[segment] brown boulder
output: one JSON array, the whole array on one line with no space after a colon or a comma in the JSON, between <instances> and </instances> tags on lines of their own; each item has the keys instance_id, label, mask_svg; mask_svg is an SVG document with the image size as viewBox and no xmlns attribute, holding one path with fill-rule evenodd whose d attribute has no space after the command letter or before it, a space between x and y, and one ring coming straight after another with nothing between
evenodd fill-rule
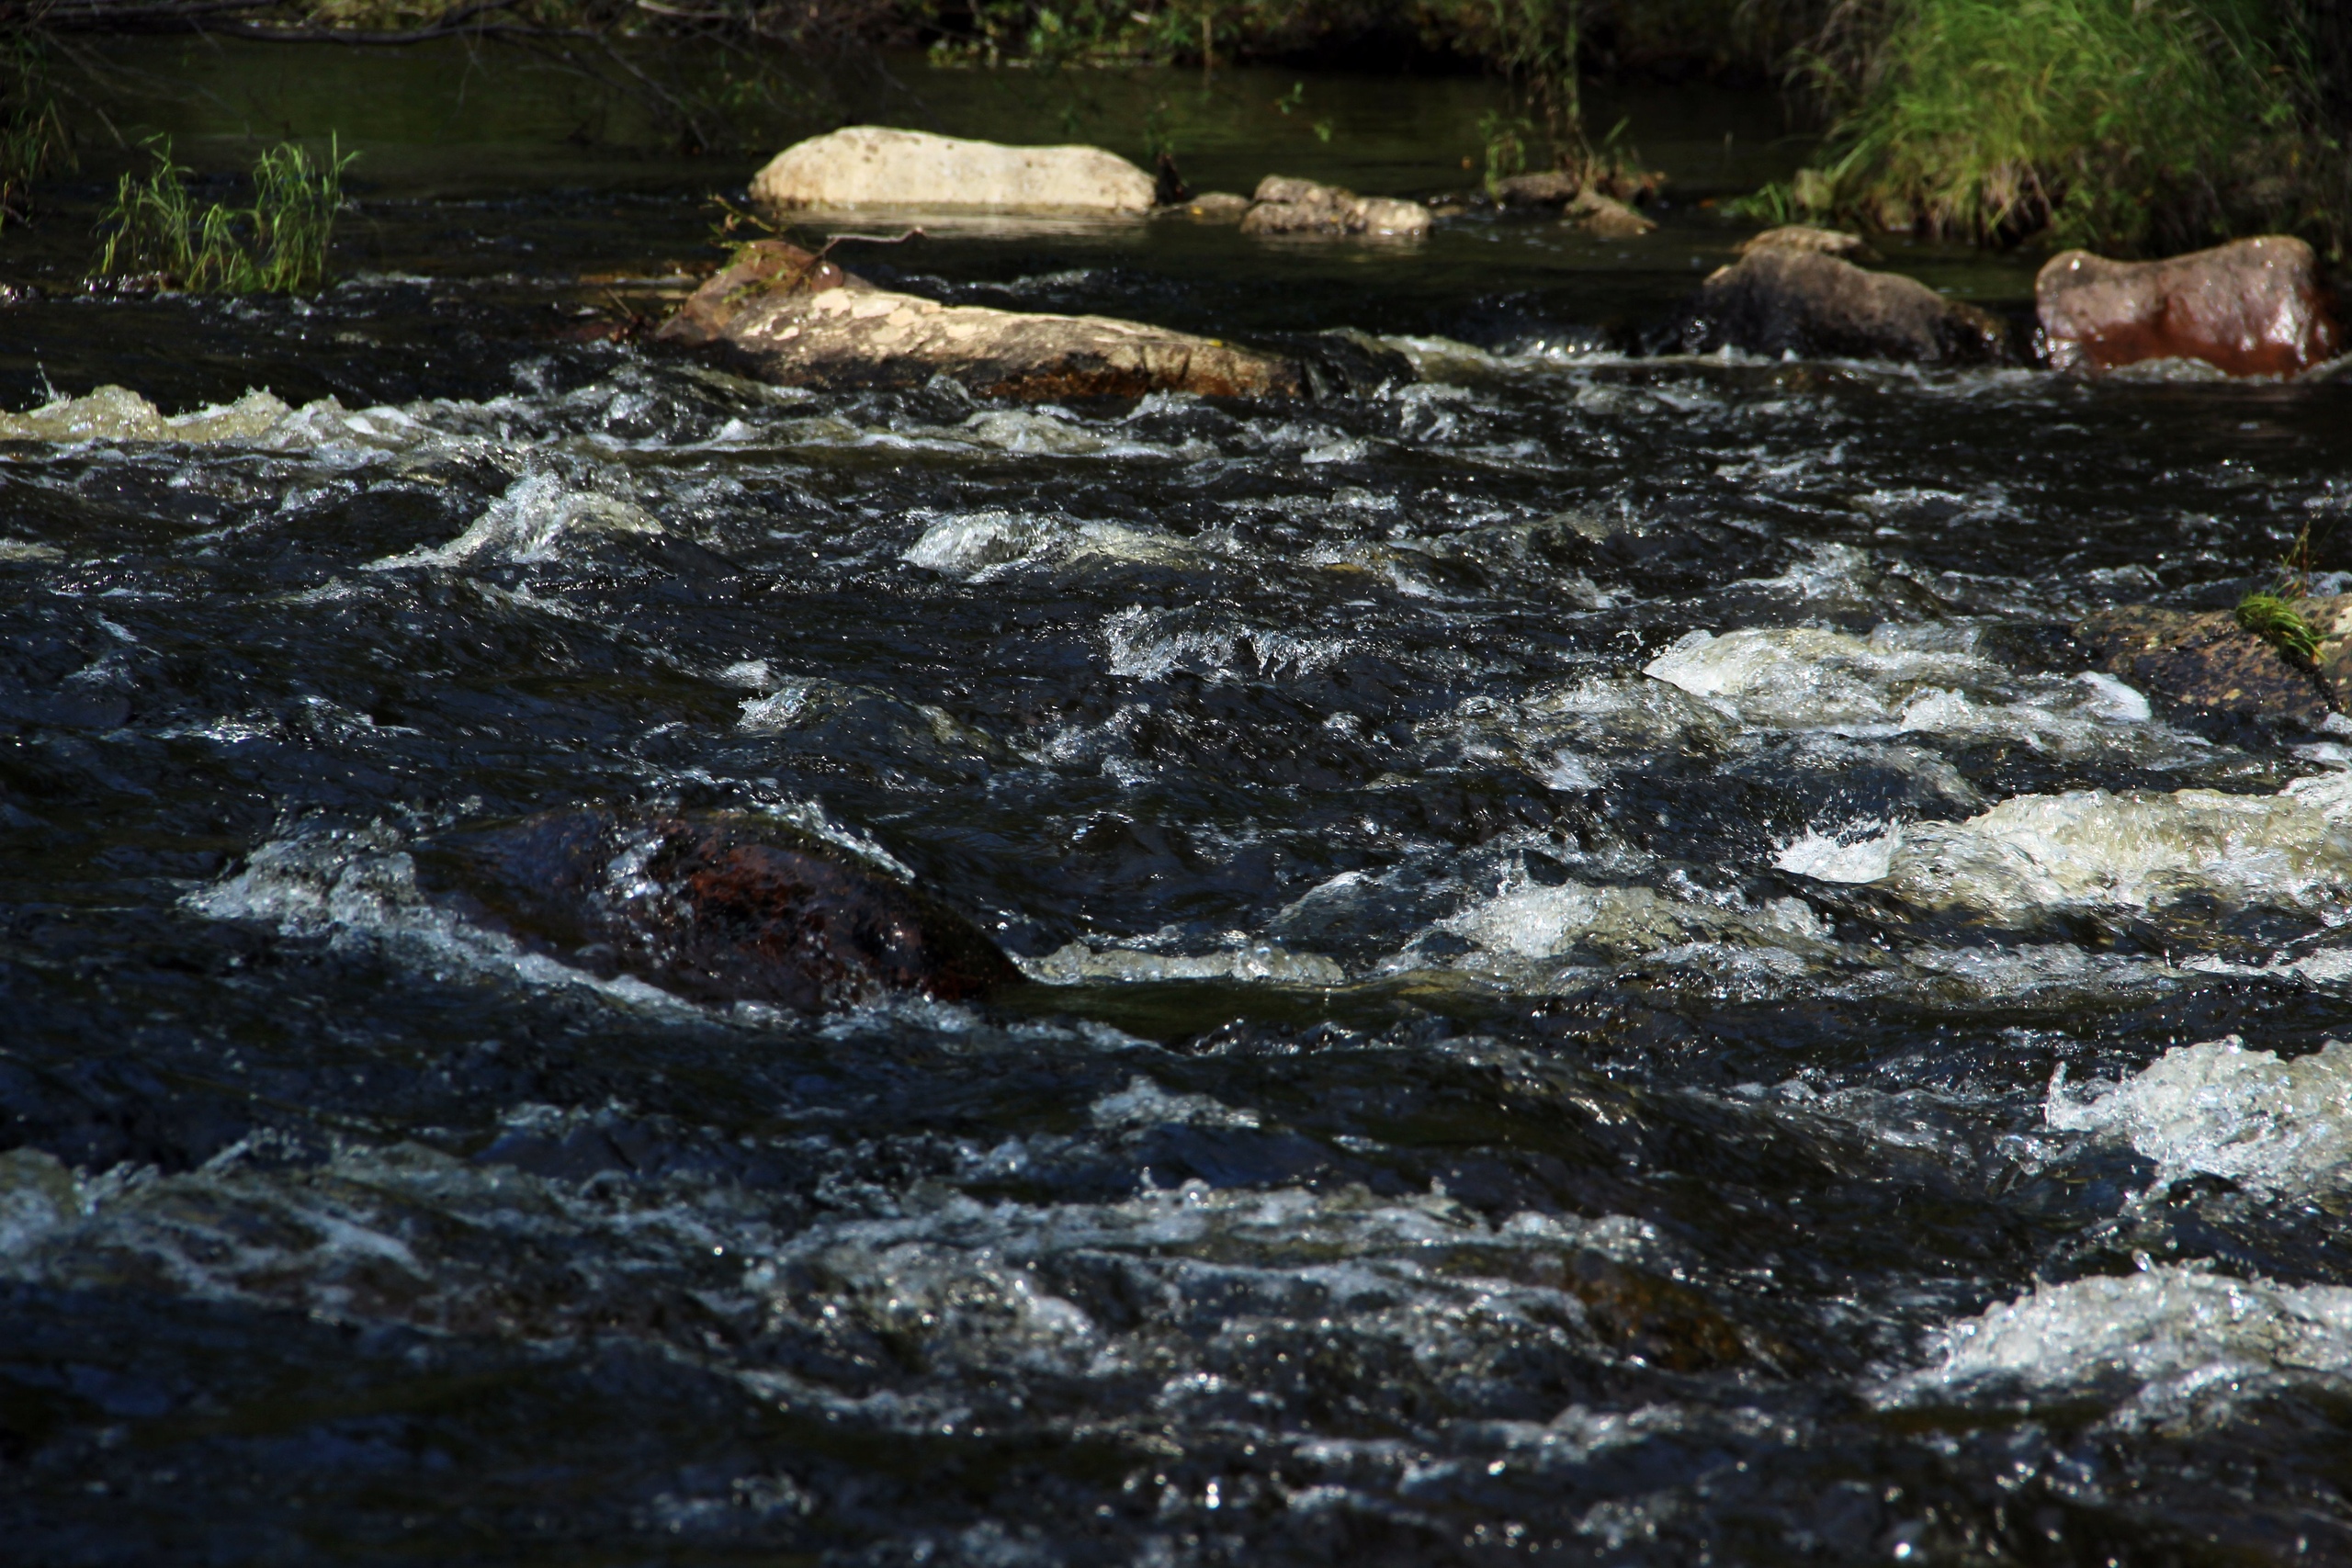
<instances>
[{"instance_id":1,"label":"brown boulder","mask_svg":"<svg viewBox=\"0 0 2352 1568\"><path fill-rule=\"evenodd\" d=\"M2036 276L2037 310L2053 367L2095 372L2152 359L2186 358L2204 361L2232 375L2292 375L2335 355L2341 340L2311 246L2292 237L2267 236L2156 262L2123 263L2073 250L2052 258Z\"/></svg>"},{"instance_id":2,"label":"brown boulder","mask_svg":"<svg viewBox=\"0 0 2352 1568\"><path fill-rule=\"evenodd\" d=\"M853 1005L892 993L917 992L950 1001L976 998L1018 978L1018 971L988 937L937 899L831 844L769 819L735 812L632 819L605 810L551 813L505 827L449 836L425 847L421 856L428 879L472 903L478 917L502 923L518 939L597 973L628 975L682 995L710 1001L760 1000L809 1012Z\"/></svg>"},{"instance_id":3,"label":"brown boulder","mask_svg":"<svg viewBox=\"0 0 2352 1568\"><path fill-rule=\"evenodd\" d=\"M1259 184L1251 208L1241 220L1241 231L1251 234L1392 239L1419 239L1427 234L1431 225L1431 213L1419 203L1390 198L1360 197L1342 188L1280 175L1268 175Z\"/></svg>"},{"instance_id":4,"label":"brown boulder","mask_svg":"<svg viewBox=\"0 0 2352 1568\"><path fill-rule=\"evenodd\" d=\"M1306 391L1305 373L1298 362L1167 329L1109 318L1021 312L942 303L877 288L817 256L777 240L746 245L734 263L705 283L655 334L658 341L719 351L746 362L753 374L776 384L837 387L917 386L943 374L984 395L1040 399L1096 396L1138 397L1159 389L1238 397L1295 397Z\"/></svg>"},{"instance_id":5,"label":"brown boulder","mask_svg":"<svg viewBox=\"0 0 2352 1568\"><path fill-rule=\"evenodd\" d=\"M1752 252L1707 278L1685 322L1683 346L1695 353L1727 346L1760 355L1871 358L1960 365L2002 364L2011 361L2004 323L1981 309L1946 298L1908 276L1867 270L1818 252L1771 246Z\"/></svg>"},{"instance_id":6,"label":"brown boulder","mask_svg":"<svg viewBox=\"0 0 2352 1568\"><path fill-rule=\"evenodd\" d=\"M1561 170L1546 170L1522 174L1503 178L1492 186L1492 193L1502 204L1519 206L1564 206L1584 192L1586 186L1581 176Z\"/></svg>"},{"instance_id":7,"label":"brown boulder","mask_svg":"<svg viewBox=\"0 0 2352 1568\"><path fill-rule=\"evenodd\" d=\"M2318 672L2290 660L2270 643L2242 627L2232 611L2194 612L2148 605L2125 605L2095 612L2075 629L2102 668L2143 692L2194 715L2230 720L2281 720L2305 728L2317 728L2352 693L2352 597L2306 599L2300 606L2322 637Z\"/></svg>"},{"instance_id":8,"label":"brown boulder","mask_svg":"<svg viewBox=\"0 0 2352 1568\"><path fill-rule=\"evenodd\" d=\"M1564 213L1564 220L1597 237L1611 239L1636 238L1656 229L1658 225L1619 199L1592 191L1584 191L1568 203Z\"/></svg>"}]
</instances>

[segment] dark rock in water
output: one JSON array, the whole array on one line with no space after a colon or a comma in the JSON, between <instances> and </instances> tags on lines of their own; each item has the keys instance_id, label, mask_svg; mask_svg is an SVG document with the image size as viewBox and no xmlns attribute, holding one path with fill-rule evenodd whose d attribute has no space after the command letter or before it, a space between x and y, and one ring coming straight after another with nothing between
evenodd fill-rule
<instances>
[{"instance_id":1,"label":"dark rock in water","mask_svg":"<svg viewBox=\"0 0 2352 1568\"><path fill-rule=\"evenodd\" d=\"M2184 712L2182 716L2243 723L2282 722L2316 729L2343 700L2320 675L2291 661L2268 642L2242 627L2230 611L2193 612L2146 605L2127 605L2096 612L2076 627L2076 637L2091 650L2099 666L2144 694ZM2310 615L2323 632L2335 626L2340 600L2312 600ZM2322 645L2322 659L2347 664L2345 638Z\"/></svg>"},{"instance_id":2,"label":"dark rock in water","mask_svg":"<svg viewBox=\"0 0 2352 1568\"><path fill-rule=\"evenodd\" d=\"M629 975L685 996L708 1001L761 1000L808 1012L841 1008L895 993L917 992L951 1001L978 998L1020 976L989 938L938 900L832 844L770 819L738 813L630 819L604 810L549 814L509 826L440 839L419 856L427 874L527 941L595 973Z\"/></svg>"},{"instance_id":3,"label":"dark rock in water","mask_svg":"<svg viewBox=\"0 0 2352 1568\"><path fill-rule=\"evenodd\" d=\"M1293 360L1182 333L1111 318L1009 311L940 302L879 289L820 257L781 242L764 240L745 247L732 265L707 281L655 334L658 341L722 353L744 364L752 375L778 384L846 388L920 386L943 374L982 394L1034 399L1139 397L1159 389L1234 397L1296 397L1306 389L1303 371Z\"/></svg>"},{"instance_id":4,"label":"dark rock in water","mask_svg":"<svg viewBox=\"0 0 2352 1568\"><path fill-rule=\"evenodd\" d=\"M2291 375L2340 353L2341 342L2311 245L2289 236L2265 236L2155 262L2123 263L2079 251L2064 252L2043 265L2036 279L2037 310L2053 367L2094 372L2154 359L2199 359L2232 375Z\"/></svg>"},{"instance_id":5,"label":"dark rock in water","mask_svg":"<svg viewBox=\"0 0 2352 1568\"><path fill-rule=\"evenodd\" d=\"M1890 273L1870 271L1820 252L1774 246L1757 249L1707 278L1681 333L1684 348L1702 353L1726 346L1764 355L1793 354L1803 357L1854 357L1960 365L2004 364L2013 361L2004 323L1982 309L1947 299L1915 280Z\"/></svg>"}]
</instances>

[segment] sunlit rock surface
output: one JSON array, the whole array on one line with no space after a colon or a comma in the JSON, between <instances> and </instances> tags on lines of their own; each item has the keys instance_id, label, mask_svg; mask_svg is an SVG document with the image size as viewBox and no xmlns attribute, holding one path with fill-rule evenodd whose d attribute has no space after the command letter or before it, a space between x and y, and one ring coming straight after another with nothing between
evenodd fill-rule
<instances>
[{"instance_id":1,"label":"sunlit rock surface","mask_svg":"<svg viewBox=\"0 0 2352 1568\"><path fill-rule=\"evenodd\" d=\"M2105 670L2142 691L2196 715L2235 720L2273 720L2314 729L2346 704L2345 676L2352 673L2352 625L2339 631L2337 621L2352 615L2352 598L2335 596L2304 601L2301 606L2323 638L2318 670L2295 664L2267 641L2243 627L2230 611L2189 612L2152 605L2120 606L2094 613L2077 626L2076 634Z\"/></svg>"},{"instance_id":2,"label":"sunlit rock surface","mask_svg":"<svg viewBox=\"0 0 2352 1568\"><path fill-rule=\"evenodd\" d=\"M1007 210L1070 210L1141 214L1153 207L1154 181L1148 173L1113 153L1093 146L1014 146L881 127L854 126L800 142L778 154L754 175L750 191L755 202L780 209L891 207Z\"/></svg>"},{"instance_id":3,"label":"sunlit rock surface","mask_svg":"<svg viewBox=\"0 0 2352 1568\"><path fill-rule=\"evenodd\" d=\"M1244 233L1271 236L1343 237L1375 239L1418 239L1429 233L1432 220L1428 209L1416 202L1376 197L1362 197L1341 187L1272 174L1261 180L1240 226Z\"/></svg>"},{"instance_id":4,"label":"sunlit rock surface","mask_svg":"<svg viewBox=\"0 0 2352 1568\"><path fill-rule=\"evenodd\" d=\"M942 303L875 288L831 263L781 242L763 241L747 247L732 265L704 284L657 335L664 341L693 348L718 348L746 360L762 378L789 386L906 387L945 375L983 394L1029 399L1100 396L1139 397L1158 390L1234 397L1291 397L1306 389L1305 373L1295 361L1179 332L1107 318L1019 312Z\"/></svg>"},{"instance_id":5,"label":"sunlit rock surface","mask_svg":"<svg viewBox=\"0 0 2352 1568\"><path fill-rule=\"evenodd\" d=\"M2302 240L2272 234L2156 262L2119 262L2081 251L2064 252L2043 265L2036 279L2037 306L2052 364L2062 370L2103 371L2150 360L2199 360L2232 375L2292 375L2340 354L2343 340L2329 304L2315 252Z\"/></svg>"}]
</instances>

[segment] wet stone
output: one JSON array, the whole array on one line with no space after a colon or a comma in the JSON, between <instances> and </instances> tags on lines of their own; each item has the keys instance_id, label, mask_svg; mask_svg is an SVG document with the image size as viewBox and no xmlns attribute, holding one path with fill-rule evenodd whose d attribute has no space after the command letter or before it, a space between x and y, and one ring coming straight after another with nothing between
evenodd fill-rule
<instances>
[{"instance_id":1,"label":"wet stone","mask_svg":"<svg viewBox=\"0 0 2352 1568\"><path fill-rule=\"evenodd\" d=\"M1159 390L1235 397L1292 397L1306 389L1304 373L1294 360L1195 335L1114 318L1023 312L956 305L880 289L812 254L778 241L763 241L743 248L733 264L704 284L655 334L657 341L732 358L760 378L780 385L849 389L919 387L943 375L982 395L1036 400L1097 397L1138 398Z\"/></svg>"},{"instance_id":2,"label":"wet stone","mask_svg":"<svg viewBox=\"0 0 2352 1568\"><path fill-rule=\"evenodd\" d=\"M2301 240L2274 234L2159 261L2126 264L2077 250L2061 254L2043 266L2036 278L2037 307L2052 365L2059 369L2099 372L2145 361L2194 359L2231 375L2293 375L2339 353L2342 338L2328 305L2314 251Z\"/></svg>"},{"instance_id":3,"label":"wet stone","mask_svg":"<svg viewBox=\"0 0 2352 1568\"><path fill-rule=\"evenodd\" d=\"M2292 663L2268 642L2242 627L2230 611L2192 612L2149 605L2124 605L2097 612L2079 624L2075 634L2092 651L2100 668L2152 696L2197 715L2232 720L2280 721L2308 728L2320 728L2332 709L2341 706L2348 688L2337 682L2352 672L2346 640L2337 634L2323 644L2323 666L2335 670L2335 682ZM2306 611L2324 635L2344 614L2342 600L2312 601L2325 609Z\"/></svg>"},{"instance_id":4,"label":"wet stone","mask_svg":"<svg viewBox=\"0 0 2352 1568\"><path fill-rule=\"evenodd\" d=\"M601 810L549 814L497 829L447 836L419 856L434 878L527 942L549 948L564 961L609 975L625 974L701 1001L756 1000L805 1011L827 1010L908 992L951 1001L977 998L1020 976L992 941L940 900L829 842L772 820L733 813L632 818Z\"/></svg>"},{"instance_id":5,"label":"wet stone","mask_svg":"<svg viewBox=\"0 0 2352 1568\"><path fill-rule=\"evenodd\" d=\"M1950 365L1998 365L2013 359L2003 322L1979 308L1946 298L1912 278L1862 268L1819 251L1775 245L1757 249L1707 278L1688 313L1681 335L1687 352L1707 352L1725 347L1770 355L1792 353L1803 357L1854 357Z\"/></svg>"}]
</instances>

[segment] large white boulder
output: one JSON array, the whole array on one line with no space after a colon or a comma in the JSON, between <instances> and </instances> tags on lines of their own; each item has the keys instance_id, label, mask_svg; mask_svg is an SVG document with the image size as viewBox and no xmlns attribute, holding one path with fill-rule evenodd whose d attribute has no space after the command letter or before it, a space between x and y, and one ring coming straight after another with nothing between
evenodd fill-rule
<instances>
[{"instance_id":1,"label":"large white boulder","mask_svg":"<svg viewBox=\"0 0 2352 1568\"><path fill-rule=\"evenodd\" d=\"M1155 182L1146 171L1105 150L1080 145L1019 147L888 128L862 126L844 129L795 144L777 155L754 176L750 189L754 201L772 207L834 209L876 207L980 209L1054 209L1140 214L1154 206Z\"/></svg>"}]
</instances>

